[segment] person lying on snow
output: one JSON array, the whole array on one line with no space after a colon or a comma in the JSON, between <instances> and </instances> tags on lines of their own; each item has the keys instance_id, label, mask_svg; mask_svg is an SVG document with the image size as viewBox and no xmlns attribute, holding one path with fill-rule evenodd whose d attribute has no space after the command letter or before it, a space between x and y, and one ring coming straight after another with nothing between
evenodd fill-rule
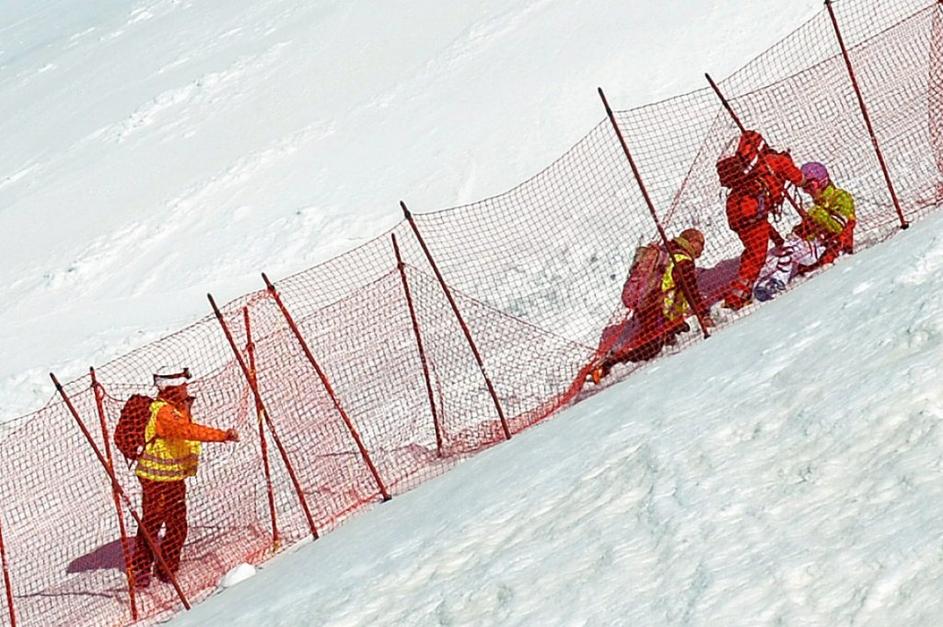
<instances>
[{"instance_id":1,"label":"person lying on snow","mask_svg":"<svg viewBox=\"0 0 943 627\"><path fill-rule=\"evenodd\" d=\"M808 217L799 224L781 246L772 249L754 291L757 300L767 301L783 290L791 279L833 262L841 253L853 253L853 235L856 222L855 203L851 194L835 185L831 180L826 167L820 163L811 162L803 165L801 170L805 180L802 189L812 198L814 205L807 212Z\"/></svg>"},{"instance_id":2,"label":"person lying on snow","mask_svg":"<svg viewBox=\"0 0 943 627\"><path fill-rule=\"evenodd\" d=\"M593 382L598 385L615 364L650 360L659 354L666 345L674 345L679 334L689 331L691 327L684 319L696 311L708 325L712 325L709 308L701 294L697 284L695 260L701 256L704 248L704 236L698 229L686 230L669 242L668 250L654 243L640 248L637 252L622 293L622 304L634 313L632 317L606 328L603 332L590 375ZM685 288L693 301L690 305L685 294Z\"/></svg>"}]
</instances>

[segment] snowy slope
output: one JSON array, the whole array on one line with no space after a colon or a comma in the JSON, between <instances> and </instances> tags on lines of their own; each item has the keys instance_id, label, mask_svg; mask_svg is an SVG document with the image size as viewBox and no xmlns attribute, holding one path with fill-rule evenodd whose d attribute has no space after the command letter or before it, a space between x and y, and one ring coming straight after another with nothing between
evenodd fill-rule
<instances>
[{"instance_id":1,"label":"snowy slope","mask_svg":"<svg viewBox=\"0 0 943 627\"><path fill-rule=\"evenodd\" d=\"M649 366L641 373L482 454L440 478L352 520L340 530L271 563L255 577L211 599L173 623L181 625L351 625L798 624L939 625L943 620L943 547L943 394L939 370L943 347L943 218L937 216L881 245L840 261L836 267L686 352Z\"/></svg>"},{"instance_id":2,"label":"snowy slope","mask_svg":"<svg viewBox=\"0 0 943 627\"><path fill-rule=\"evenodd\" d=\"M615 106L628 107L702 86L702 71L727 74L820 9L820 0L680 3L524 0L346 2L323 0L99 0L92 2L33 0L0 4L0 230L5 235L0 276L0 420L34 409L52 394L45 373L54 369L64 380L205 315L207 290L224 300L259 287L260 269L277 278L342 252L398 221L397 199L406 198L416 211L436 209L500 192L543 168L603 117L594 89L603 84Z\"/></svg>"}]
</instances>

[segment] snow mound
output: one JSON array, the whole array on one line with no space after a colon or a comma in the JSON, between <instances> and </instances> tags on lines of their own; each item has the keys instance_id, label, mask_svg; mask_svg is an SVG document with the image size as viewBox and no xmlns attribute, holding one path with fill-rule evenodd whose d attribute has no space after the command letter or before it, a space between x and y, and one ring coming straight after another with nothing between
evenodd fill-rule
<instances>
[{"instance_id":1,"label":"snow mound","mask_svg":"<svg viewBox=\"0 0 943 627\"><path fill-rule=\"evenodd\" d=\"M220 583L220 588L227 589L232 587L255 576L256 572L256 568L250 564L242 563L233 568L225 574Z\"/></svg>"}]
</instances>

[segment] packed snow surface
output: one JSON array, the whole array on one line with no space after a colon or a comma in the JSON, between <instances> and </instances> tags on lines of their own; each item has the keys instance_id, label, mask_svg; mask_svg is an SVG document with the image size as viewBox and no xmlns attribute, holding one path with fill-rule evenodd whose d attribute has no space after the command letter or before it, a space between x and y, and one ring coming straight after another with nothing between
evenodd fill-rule
<instances>
[{"instance_id":1,"label":"packed snow surface","mask_svg":"<svg viewBox=\"0 0 943 627\"><path fill-rule=\"evenodd\" d=\"M208 314L206 291L222 301L261 287L260 270L276 279L346 251L401 219L397 201L404 198L419 213L497 194L530 177L564 152L604 116L594 88L603 85L615 107L626 108L704 86L702 73L728 74L822 8L819 0L729 0L709 2L494 0L368 2L344 0L32 0L0 3L0 230L4 235L0 275L0 421L38 408L53 394L46 372L53 370L65 381Z\"/></svg>"},{"instance_id":2,"label":"packed snow surface","mask_svg":"<svg viewBox=\"0 0 943 627\"><path fill-rule=\"evenodd\" d=\"M294 625L636 625L681 624L711 625L804 624L938 625L943 623L943 387L940 383L943 336L943 221L939 215L897 235L892 241L838 261L835 267L683 353L652 364L634 376L468 461L444 476L354 519L336 532L268 564L256 577L201 604L173 624Z\"/></svg>"}]
</instances>

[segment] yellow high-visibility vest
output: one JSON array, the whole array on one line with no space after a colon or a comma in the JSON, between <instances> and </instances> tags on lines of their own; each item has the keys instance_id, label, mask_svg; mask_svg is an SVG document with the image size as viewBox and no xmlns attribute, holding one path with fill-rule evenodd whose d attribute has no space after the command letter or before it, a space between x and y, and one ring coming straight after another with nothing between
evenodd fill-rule
<instances>
[{"instance_id":1,"label":"yellow high-visibility vest","mask_svg":"<svg viewBox=\"0 0 943 627\"><path fill-rule=\"evenodd\" d=\"M855 203L852 195L831 183L821 194L820 200L808 211L809 218L822 230L834 235L841 234L848 222L856 219ZM807 240L815 239L817 235L813 233L808 236Z\"/></svg>"},{"instance_id":2,"label":"yellow high-visibility vest","mask_svg":"<svg viewBox=\"0 0 943 627\"><path fill-rule=\"evenodd\" d=\"M684 317L688 313L690 309L682 290L675 283L673 276L673 271L675 266L678 261L694 261L691 256L682 252L677 252L670 255L668 264L662 279L661 287L663 295L663 314L668 321L674 321Z\"/></svg>"},{"instance_id":3,"label":"yellow high-visibility vest","mask_svg":"<svg viewBox=\"0 0 943 627\"><path fill-rule=\"evenodd\" d=\"M150 417L145 430L145 448L137 464L136 475L143 479L162 482L179 481L196 475L201 449L201 442L169 438L163 438L156 435L157 414L165 406L170 406L166 401L158 400L150 405ZM171 406L174 412L180 415L178 411Z\"/></svg>"}]
</instances>

